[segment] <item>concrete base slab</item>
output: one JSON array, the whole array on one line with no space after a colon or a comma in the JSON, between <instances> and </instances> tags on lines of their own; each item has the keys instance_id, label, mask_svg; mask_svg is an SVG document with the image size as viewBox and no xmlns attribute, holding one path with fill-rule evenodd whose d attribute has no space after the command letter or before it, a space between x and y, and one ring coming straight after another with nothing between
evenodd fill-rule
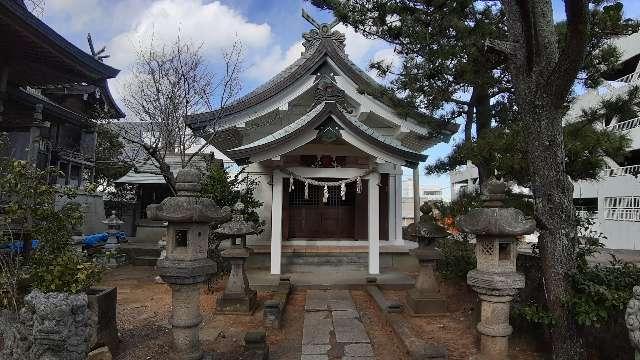
<instances>
[{"instance_id":1,"label":"concrete base slab","mask_svg":"<svg viewBox=\"0 0 640 360\"><path fill-rule=\"evenodd\" d=\"M447 310L447 304L444 298L437 294L427 294L421 293L415 289L411 289L406 297L407 307L410 315L414 316L446 314Z\"/></svg>"},{"instance_id":2,"label":"concrete base slab","mask_svg":"<svg viewBox=\"0 0 640 360\"><path fill-rule=\"evenodd\" d=\"M291 283L298 288L307 289L364 289L367 285L366 278L372 276L366 271L337 271L335 272L309 273L291 273L286 275L290 277ZM386 290L407 290L413 288L415 280L404 272L385 272L376 276L378 286ZM273 291L277 289L280 275L272 275L266 270L253 270L249 269L247 273L251 288L256 290L267 291Z\"/></svg>"}]
</instances>

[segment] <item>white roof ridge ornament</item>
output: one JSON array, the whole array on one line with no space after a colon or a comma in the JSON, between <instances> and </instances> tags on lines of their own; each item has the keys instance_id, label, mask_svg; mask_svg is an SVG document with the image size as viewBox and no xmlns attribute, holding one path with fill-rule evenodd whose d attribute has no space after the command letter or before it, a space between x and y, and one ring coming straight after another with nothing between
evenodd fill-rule
<instances>
[{"instance_id":1,"label":"white roof ridge ornament","mask_svg":"<svg viewBox=\"0 0 640 360\"><path fill-rule=\"evenodd\" d=\"M344 52L346 38L344 34L335 30L331 31L339 22L336 18L330 23L320 23L317 21L302 8L302 17L315 27L308 32L304 32L302 36L304 40L303 45L306 51L311 50L323 40L326 39L334 42L337 48Z\"/></svg>"}]
</instances>

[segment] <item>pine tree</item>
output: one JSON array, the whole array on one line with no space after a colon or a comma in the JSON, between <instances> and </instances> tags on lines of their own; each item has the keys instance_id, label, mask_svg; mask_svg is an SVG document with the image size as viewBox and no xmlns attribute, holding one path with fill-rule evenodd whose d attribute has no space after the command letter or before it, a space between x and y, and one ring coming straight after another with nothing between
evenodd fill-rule
<instances>
[{"instance_id":1,"label":"pine tree","mask_svg":"<svg viewBox=\"0 0 640 360\"><path fill-rule=\"evenodd\" d=\"M584 359L583 345L577 335L576 322L571 316L566 299L572 295L568 277L575 271L577 243L575 213L572 201L573 187L567 173L566 156L575 148L565 146L565 132L568 137L581 128L562 128L573 85L578 81L591 86L597 85L599 72L606 66L617 62L619 53L605 42L610 37L638 29L632 21L623 19L622 4L598 0L564 0L566 21L555 25L551 0L503 0L496 2L473 0L311 0L314 5L332 10L337 18L365 34L389 41L404 61L389 90L401 92L418 107L442 116L465 116L467 144L471 142L471 123L476 126L476 139L497 139L493 141L477 141L476 150L489 153L489 165L478 159L482 172L489 173L496 164L505 163L513 154L517 160L511 163L526 166L523 171L534 194L534 212L540 233L539 240L548 307L557 321L551 335L554 359ZM387 73L390 67L375 63L373 67ZM462 153L453 154L459 162L465 158ZM491 123L503 127L496 130Z\"/></svg>"}]
</instances>

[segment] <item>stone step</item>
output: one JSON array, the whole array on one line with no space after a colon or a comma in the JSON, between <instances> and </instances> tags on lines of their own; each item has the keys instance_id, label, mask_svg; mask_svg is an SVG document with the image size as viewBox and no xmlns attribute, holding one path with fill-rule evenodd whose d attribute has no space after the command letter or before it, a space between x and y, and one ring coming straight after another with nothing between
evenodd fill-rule
<instances>
[{"instance_id":1,"label":"stone step","mask_svg":"<svg viewBox=\"0 0 640 360\"><path fill-rule=\"evenodd\" d=\"M136 266L154 266L157 264L158 258L159 257L149 256L138 256L133 259L133 265Z\"/></svg>"},{"instance_id":2,"label":"stone step","mask_svg":"<svg viewBox=\"0 0 640 360\"><path fill-rule=\"evenodd\" d=\"M366 270L368 267L368 254L364 253L292 253L290 254L283 254L282 261L283 269L288 272L310 272L343 271Z\"/></svg>"}]
</instances>

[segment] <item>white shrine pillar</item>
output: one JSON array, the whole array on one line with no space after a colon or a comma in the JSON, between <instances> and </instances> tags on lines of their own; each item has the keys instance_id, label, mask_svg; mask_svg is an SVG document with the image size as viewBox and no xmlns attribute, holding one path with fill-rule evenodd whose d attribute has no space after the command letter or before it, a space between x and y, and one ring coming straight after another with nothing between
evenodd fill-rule
<instances>
[{"instance_id":1,"label":"white shrine pillar","mask_svg":"<svg viewBox=\"0 0 640 360\"><path fill-rule=\"evenodd\" d=\"M368 264L369 274L380 274L380 255L379 224L379 193L380 173L374 172L368 176L368 238L369 248L368 252L369 258Z\"/></svg>"},{"instance_id":2,"label":"white shrine pillar","mask_svg":"<svg viewBox=\"0 0 640 360\"><path fill-rule=\"evenodd\" d=\"M270 262L271 274L281 274L281 263L282 229L283 184L283 175L279 170L274 170L272 179L272 196L271 219L271 241Z\"/></svg>"},{"instance_id":3,"label":"white shrine pillar","mask_svg":"<svg viewBox=\"0 0 640 360\"><path fill-rule=\"evenodd\" d=\"M421 207L420 200L420 163L413 169L413 191L414 213L414 224L418 224L417 223L420 217L420 205Z\"/></svg>"},{"instance_id":4,"label":"white shrine pillar","mask_svg":"<svg viewBox=\"0 0 640 360\"><path fill-rule=\"evenodd\" d=\"M395 206L396 217L394 218L395 224L394 223L396 237L394 240L395 244L401 245L404 243L402 233L402 215L403 217L402 208L402 167L397 165L397 173L395 179L395 191L396 195L394 207Z\"/></svg>"},{"instance_id":5,"label":"white shrine pillar","mask_svg":"<svg viewBox=\"0 0 640 360\"><path fill-rule=\"evenodd\" d=\"M389 240L392 245L403 245L402 234L402 168L398 165L393 165L393 173L389 173L389 217L388 221L389 235Z\"/></svg>"}]
</instances>

